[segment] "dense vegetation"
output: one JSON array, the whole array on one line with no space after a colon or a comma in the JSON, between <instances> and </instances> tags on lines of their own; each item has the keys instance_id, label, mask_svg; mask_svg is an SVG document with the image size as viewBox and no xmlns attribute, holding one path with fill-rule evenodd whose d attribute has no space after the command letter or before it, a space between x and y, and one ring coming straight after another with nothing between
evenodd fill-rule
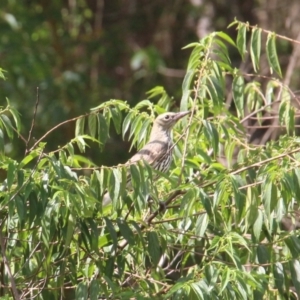
<instances>
[{"instance_id":1,"label":"dense vegetation","mask_svg":"<svg viewBox=\"0 0 300 300\"><path fill-rule=\"evenodd\" d=\"M138 149L146 142L154 116L173 107L174 100L160 87L154 87L148 94L148 100L143 100L133 107L121 100L112 100L99 105L86 114L64 122L76 122L74 137L54 151L46 151L44 140L52 130L31 144L24 137L26 148L24 157L19 161L6 154L5 148L13 136L20 133L21 119L10 103L1 110L1 167L8 174L1 187L1 230L0 241L3 267L1 292L5 299L37 298L42 299L64 298L69 299L128 298L149 299L154 297L166 299L259 299L279 296L290 297L300 293L299 270L299 255L300 245L293 216L300 196L299 143L295 133L295 117L298 99L290 89L277 78L269 77L265 89L249 74L245 74L232 66L228 52L228 46L235 46L243 58L248 50L254 71L260 72L261 48L265 48L270 69L281 78L281 70L276 51L276 34L236 21L232 25L238 29L237 43L223 32L215 32L186 47L192 49L182 87L181 110L192 110L190 117L176 126L174 133L176 145L171 173L160 175L158 180L152 180L156 172L144 163L128 166L120 165L114 167L96 166L85 154L86 148L98 144L102 150L109 136L109 129L112 125L118 134L129 138ZM268 117L278 116L278 125L286 131L277 140L261 145L250 144L243 125L254 118L259 125ZM112 205L104 208L101 203L102 195L108 189L113 199ZM234 102L229 111L225 100L229 81ZM126 177L129 171L132 181L133 191L126 189ZM247 31L250 35L249 49L247 49ZM62 124L58 124L52 131L60 130ZM266 35L266 44L262 43L262 35ZM37 97L36 111L40 102ZM153 105L152 98L159 100Z\"/></svg>"},{"instance_id":2,"label":"dense vegetation","mask_svg":"<svg viewBox=\"0 0 300 300\"><path fill-rule=\"evenodd\" d=\"M300 296L299 231L299 209L300 189L298 119L299 102L298 57L298 1L293 1L275 10L276 0L239 4L232 1L230 10L218 1L171 1L164 4L160 1L132 1L130 6L124 1L20 1L6 0L0 2L0 92L0 252L0 299L296 299ZM191 114L176 125L173 135L176 144L171 170L166 174L157 173L146 164L124 166L130 150L139 149L146 143L154 118L163 111L191 110ZM102 196L108 190L113 200L111 205L102 208ZM128 174L132 180L132 189L125 187ZM234 16L249 22L233 21Z\"/></svg>"}]
</instances>

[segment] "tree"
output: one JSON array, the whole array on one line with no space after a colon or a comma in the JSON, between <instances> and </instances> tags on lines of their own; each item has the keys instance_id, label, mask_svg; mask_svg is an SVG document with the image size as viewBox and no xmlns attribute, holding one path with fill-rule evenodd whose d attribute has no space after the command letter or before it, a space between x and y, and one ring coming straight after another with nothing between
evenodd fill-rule
<instances>
[{"instance_id":1,"label":"tree","mask_svg":"<svg viewBox=\"0 0 300 300\"><path fill-rule=\"evenodd\" d=\"M122 100L112 100L99 105L86 114L64 122L76 122L75 137L66 144L51 152L46 152L44 140L47 135L62 127L62 122L32 144L25 137L26 153L20 162L5 155L5 148L20 131L20 119L15 109L8 104L0 113L1 168L6 171L6 178L1 187L1 229L0 242L2 257L1 293L8 299L36 298L41 299L97 299L101 298L132 299L233 299L293 298L300 295L299 268L299 256L300 244L297 235L297 204L300 197L299 144L295 134L298 99L290 88L281 82L281 70L276 51L276 34L236 21L230 24L238 29L236 43L225 32L215 32L186 47L192 49L182 87L181 110L191 109L190 119L175 126L174 135L176 145L172 170L167 175L156 172L143 162L128 167L121 164L114 167L97 166L84 155L86 148L98 144L102 149L108 137L111 125L125 138L131 139L133 146L141 147L146 141L155 115L173 107L173 100L161 86L148 91L148 100L141 101L133 108ZM249 127L261 126L270 119L279 121L270 125L284 132L277 131L276 139L257 145L250 143ZM228 52L228 47L236 47L243 59L248 50L254 73L245 74L232 66ZM271 72L278 75L260 77L259 72L263 47ZM102 195L108 190L113 199L111 207L102 207ZM126 188L126 178L129 171L132 181L132 191ZM266 36L266 45L262 47L262 35ZM247 49L247 35L251 35ZM155 105L152 98L158 99Z\"/></svg>"}]
</instances>

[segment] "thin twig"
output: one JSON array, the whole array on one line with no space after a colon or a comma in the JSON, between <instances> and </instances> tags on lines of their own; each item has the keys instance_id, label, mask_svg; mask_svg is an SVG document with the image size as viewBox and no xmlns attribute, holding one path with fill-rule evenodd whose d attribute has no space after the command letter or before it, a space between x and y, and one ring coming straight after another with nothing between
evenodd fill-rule
<instances>
[{"instance_id":1,"label":"thin twig","mask_svg":"<svg viewBox=\"0 0 300 300\"><path fill-rule=\"evenodd\" d=\"M77 121L79 119L86 117L92 113L86 113L86 114L75 117L71 119L69 119L58 124L52 128L47 132L38 140L35 143L30 149L29 152L33 150L40 142L52 132L63 125L68 124L66 123Z\"/></svg>"}]
</instances>

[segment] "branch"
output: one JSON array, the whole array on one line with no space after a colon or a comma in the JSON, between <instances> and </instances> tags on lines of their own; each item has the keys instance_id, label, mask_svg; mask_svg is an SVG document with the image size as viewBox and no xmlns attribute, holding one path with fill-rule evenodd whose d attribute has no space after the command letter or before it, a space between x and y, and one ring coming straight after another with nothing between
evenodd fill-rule
<instances>
[{"instance_id":1,"label":"branch","mask_svg":"<svg viewBox=\"0 0 300 300\"><path fill-rule=\"evenodd\" d=\"M47 132L38 140L36 142L30 149L28 152L32 151L39 143L51 133L55 130L63 125L68 124L66 123L77 121L79 119L86 117L92 113L86 113L86 114L76 117L69 119L58 124L52 128Z\"/></svg>"}]
</instances>

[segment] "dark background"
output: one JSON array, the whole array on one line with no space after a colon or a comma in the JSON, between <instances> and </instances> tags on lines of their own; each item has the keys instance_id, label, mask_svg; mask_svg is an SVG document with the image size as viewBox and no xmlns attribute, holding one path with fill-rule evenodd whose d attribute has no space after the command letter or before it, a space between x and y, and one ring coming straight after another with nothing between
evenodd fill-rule
<instances>
[{"instance_id":1,"label":"dark background","mask_svg":"<svg viewBox=\"0 0 300 300\"><path fill-rule=\"evenodd\" d=\"M252 1L186 0L163 1L159 0L52 0L30 1L0 0L0 67L6 70L6 81L0 80L0 106L6 106L5 97L9 98L12 104L20 112L23 125L22 134L28 136L36 99L36 90L38 86L40 99L33 136L37 139L47 131L60 122L87 112L92 108L109 99L122 99L133 105L147 97L146 92L157 85L164 86L168 93L179 103L181 96L181 86L190 51L181 49L187 44L198 40L213 31L225 31L235 39L236 31L234 27L226 29L235 18L294 39L299 39L300 25L300 2L296 0L285 1L269 0ZM112 129L111 136L102 154L95 144L88 154L95 163L109 165L124 162L128 156L129 142L122 142ZM295 92L300 88L298 52L294 49L295 45L280 39L277 44L285 81ZM51 134L47 139L48 150L54 150L60 145L66 144L74 135L74 123L70 123ZM249 59L242 62L236 50L230 48L232 63L243 72L253 72ZM24 154L25 144L20 140L13 145L7 144L7 151L13 158L21 158ZM260 75L269 73L266 57L262 54ZM291 61L291 54L296 52L296 60ZM293 72L286 73L287 67Z\"/></svg>"}]
</instances>

